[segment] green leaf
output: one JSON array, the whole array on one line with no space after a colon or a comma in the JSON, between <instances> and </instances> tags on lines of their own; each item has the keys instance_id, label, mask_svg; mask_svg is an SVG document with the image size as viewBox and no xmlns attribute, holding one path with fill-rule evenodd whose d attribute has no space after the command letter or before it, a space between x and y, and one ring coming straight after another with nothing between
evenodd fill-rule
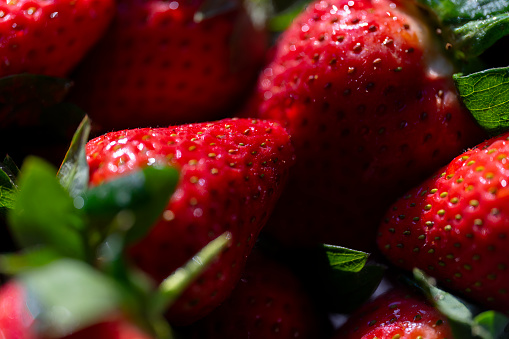
<instances>
[{"instance_id":1,"label":"green leaf","mask_svg":"<svg viewBox=\"0 0 509 339\"><path fill-rule=\"evenodd\" d=\"M171 275L162 282L151 300L150 310L151 314L159 314L168 308L181 294L213 261L217 259L221 252L227 248L231 243L231 233L225 232L208 244L183 266L179 268Z\"/></svg>"},{"instance_id":2,"label":"green leaf","mask_svg":"<svg viewBox=\"0 0 509 339\"><path fill-rule=\"evenodd\" d=\"M477 333L488 333L490 339L509 339L509 333L506 329L508 328L509 324L509 318L501 313L494 311L486 311L477 315L474 319L475 325L481 327L483 330L477 329L476 330Z\"/></svg>"},{"instance_id":3,"label":"green leaf","mask_svg":"<svg viewBox=\"0 0 509 339\"><path fill-rule=\"evenodd\" d=\"M291 3L291 5L276 14L271 16L268 25L270 31L279 33L287 29L293 21L305 8L310 2L310 0L298 0Z\"/></svg>"},{"instance_id":4,"label":"green leaf","mask_svg":"<svg viewBox=\"0 0 509 339\"><path fill-rule=\"evenodd\" d=\"M360 270L356 272L345 271L333 269L330 276L330 283L332 287L327 297L328 310L335 313L349 313L356 309L371 297L379 285L383 278L386 271L386 267L376 264L370 264L368 263Z\"/></svg>"},{"instance_id":5,"label":"green leaf","mask_svg":"<svg viewBox=\"0 0 509 339\"><path fill-rule=\"evenodd\" d=\"M454 80L462 98L464 103L481 127L482 127L490 134L494 136L508 130L509 124L509 68L497 68L483 71L465 76L455 75Z\"/></svg>"},{"instance_id":6,"label":"green leaf","mask_svg":"<svg viewBox=\"0 0 509 339\"><path fill-rule=\"evenodd\" d=\"M130 243L145 235L150 228L161 215L167 206L173 192L179 179L179 172L174 168L166 166L162 167L149 166L139 171L125 175L91 188L76 199L82 198L82 210L91 218L92 224L107 236L110 232L119 231L126 232L126 242Z\"/></svg>"},{"instance_id":7,"label":"green leaf","mask_svg":"<svg viewBox=\"0 0 509 339\"><path fill-rule=\"evenodd\" d=\"M17 253L8 253L0 255L0 271L5 274L10 275L14 275L34 268L43 266L51 262L62 258L62 256L50 248L42 247L30 248Z\"/></svg>"},{"instance_id":8,"label":"green leaf","mask_svg":"<svg viewBox=\"0 0 509 339\"><path fill-rule=\"evenodd\" d=\"M84 192L88 185L89 177L89 169L86 157L85 147L88 140L91 128L88 116L85 116L80 124L73 137L68 151L58 171L57 176L62 186L68 190L71 197L75 197Z\"/></svg>"},{"instance_id":9,"label":"green leaf","mask_svg":"<svg viewBox=\"0 0 509 339\"><path fill-rule=\"evenodd\" d=\"M454 29L454 33L456 37L456 45L459 50L470 58L479 56L501 38L509 34L509 13L505 13L499 15L480 20L472 21L468 22L461 26Z\"/></svg>"},{"instance_id":10,"label":"green leaf","mask_svg":"<svg viewBox=\"0 0 509 339\"><path fill-rule=\"evenodd\" d=\"M469 339L474 337L472 330L473 322L473 313L468 309L464 303L454 296L436 287L436 281L432 278L428 276L422 271L418 269L413 269L413 276L421 290L428 296L428 299L433 301L436 308L447 317L454 334L455 338Z\"/></svg>"},{"instance_id":11,"label":"green leaf","mask_svg":"<svg viewBox=\"0 0 509 339\"><path fill-rule=\"evenodd\" d=\"M8 211L13 209L15 204L15 199L17 192L17 190L3 187L0 187L0 215L5 216L8 212Z\"/></svg>"},{"instance_id":12,"label":"green leaf","mask_svg":"<svg viewBox=\"0 0 509 339\"><path fill-rule=\"evenodd\" d=\"M0 186L11 189L17 189L16 180L17 175L19 174L19 170L13 160L7 155L4 160L0 165Z\"/></svg>"},{"instance_id":13,"label":"green leaf","mask_svg":"<svg viewBox=\"0 0 509 339\"><path fill-rule=\"evenodd\" d=\"M369 254L367 253L343 247L331 245L323 245L327 255L330 265L334 269L349 272L359 272L363 268L367 261Z\"/></svg>"},{"instance_id":14,"label":"green leaf","mask_svg":"<svg viewBox=\"0 0 509 339\"><path fill-rule=\"evenodd\" d=\"M37 320L37 331L45 337L51 338L62 337L69 334L103 320L119 309L122 297L116 283L83 262L69 259L63 259L39 268L22 273L17 278L27 290L27 306Z\"/></svg>"},{"instance_id":15,"label":"green leaf","mask_svg":"<svg viewBox=\"0 0 509 339\"><path fill-rule=\"evenodd\" d=\"M29 157L22 166L19 183L20 190L16 197L13 210L7 214L12 233L18 244L24 247L29 247L42 245L47 246L64 255L77 258L86 258L83 238L81 234L85 226L83 219L78 210L74 207L73 200L60 184L55 176L56 170L49 164L43 160L35 157Z\"/></svg>"},{"instance_id":16,"label":"green leaf","mask_svg":"<svg viewBox=\"0 0 509 339\"><path fill-rule=\"evenodd\" d=\"M509 9L509 1L505 0L417 0L422 4L433 9L439 17L443 23L450 25L453 24L460 24L474 20L483 19L497 15L506 13Z\"/></svg>"}]
</instances>

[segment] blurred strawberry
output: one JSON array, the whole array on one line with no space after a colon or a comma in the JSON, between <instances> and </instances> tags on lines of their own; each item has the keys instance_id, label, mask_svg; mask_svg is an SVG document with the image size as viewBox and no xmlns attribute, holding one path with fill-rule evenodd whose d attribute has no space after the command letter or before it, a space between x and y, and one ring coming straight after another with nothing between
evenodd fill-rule
<instances>
[{"instance_id":1,"label":"blurred strawberry","mask_svg":"<svg viewBox=\"0 0 509 339\"><path fill-rule=\"evenodd\" d=\"M27 72L62 77L66 76L103 34L113 17L114 9L114 0L104 0L100 1L88 0L63 1L59 0L44 1L37 0L18 0L14 1L4 1L0 6L0 77Z\"/></svg>"},{"instance_id":2,"label":"blurred strawberry","mask_svg":"<svg viewBox=\"0 0 509 339\"><path fill-rule=\"evenodd\" d=\"M208 0L177 1L149 0L119 0L117 8L117 16L109 32L87 59L75 76L76 87L74 94L76 102L85 109L98 128L104 131L123 128L164 126L170 124L206 121L227 117L243 100L254 85L255 79L264 57L266 42L265 33L255 27L241 0L220 1Z\"/></svg>"},{"instance_id":3,"label":"blurred strawberry","mask_svg":"<svg viewBox=\"0 0 509 339\"><path fill-rule=\"evenodd\" d=\"M330 327L326 313L319 310L296 275L285 266L255 250L248 258L246 267L239 282L230 296L223 304L202 320L194 324L188 329L190 338L250 338L254 339L283 338L322 338L329 334Z\"/></svg>"}]
</instances>

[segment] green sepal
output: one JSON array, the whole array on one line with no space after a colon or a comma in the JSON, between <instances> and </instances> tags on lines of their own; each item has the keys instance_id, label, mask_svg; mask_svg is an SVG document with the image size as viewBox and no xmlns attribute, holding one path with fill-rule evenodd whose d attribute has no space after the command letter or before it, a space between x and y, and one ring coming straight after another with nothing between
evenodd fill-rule
<instances>
[{"instance_id":1,"label":"green sepal","mask_svg":"<svg viewBox=\"0 0 509 339\"><path fill-rule=\"evenodd\" d=\"M86 157L86 152L85 148L88 140L91 128L89 117L85 116L81 122L73 136L70 146L58 171L57 176L61 184L69 193L71 197L75 197L84 192L88 186L89 176L89 168Z\"/></svg>"},{"instance_id":2,"label":"green sepal","mask_svg":"<svg viewBox=\"0 0 509 339\"><path fill-rule=\"evenodd\" d=\"M76 198L78 207L85 213L90 220L89 223L105 237L112 233L120 231L126 233L125 240L127 245L144 236L166 208L179 179L179 173L175 168L167 166L148 166L141 170L122 176L89 189Z\"/></svg>"},{"instance_id":3,"label":"green sepal","mask_svg":"<svg viewBox=\"0 0 509 339\"><path fill-rule=\"evenodd\" d=\"M474 333L486 334L487 332L489 335L489 339L509 339L509 333L508 329L509 323L509 319L507 316L495 311L491 310L489 311L485 311L479 314L474 317Z\"/></svg>"},{"instance_id":4,"label":"green sepal","mask_svg":"<svg viewBox=\"0 0 509 339\"><path fill-rule=\"evenodd\" d=\"M96 323L103 321L120 310L123 297L116 283L112 280L83 262L69 259L62 259L47 265L21 273L15 278L25 289L27 295L26 304L32 316L36 317L35 328L36 333L47 338L59 338Z\"/></svg>"},{"instance_id":5,"label":"green sepal","mask_svg":"<svg viewBox=\"0 0 509 339\"><path fill-rule=\"evenodd\" d=\"M179 268L163 281L152 297L149 309L150 313L154 315L160 314L165 310L169 308L173 303L192 282L202 273L203 273L214 260L218 259L219 255L231 244L231 235L228 231L221 235L209 243L195 255L185 264Z\"/></svg>"},{"instance_id":6,"label":"green sepal","mask_svg":"<svg viewBox=\"0 0 509 339\"><path fill-rule=\"evenodd\" d=\"M476 308L463 300L437 287L435 279L427 275L420 269L414 268L413 273L413 280L408 280L412 285L419 288L442 314L447 317L455 338L468 339L499 339L508 338L508 332L504 333L504 329L509 325L508 318L500 313L493 311L487 311L474 316Z\"/></svg>"},{"instance_id":7,"label":"green sepal","mask_svg":"<svg viewBox=\"0 0 509 339\"><path fill-rule=\"evenodd\" d=\"M343 247L330 245L322 245L328 260L330 273L327 278L330 287L329 290L327 303L329 311L337 313L347 313L352 311L358 307L368 299L374 292L382 280L386 270L385 266L368 262L370 254L365 252L355 250Z\"/></svg>"},{"instance_id":8,"label":"green sepal","mask_svg":"<svg viewBox=\"0 0 509 339\"><path fill-rule=\"evenodd\" d=\"M85 228L84 218L74 206L74 201L60 184L56 177L56 170L52 165L37 157L28 157L22 166L19 178L19 191L16 195L13 210L8 211L7 217L11 232L18 243L21 247L48 246L66 256L83 259L87 257L82 233Z\"/></svg>"},{"instance_id":9,"label":"green sepal","mask_svg":"<svg viewBox=\"0 0 509 339\"><path fill-rule=\"evenodd\" d=\"M442 30L452 34L452 40L446 42L450 42L457 53L457 57L468 60L479 56L501 38L509 33L508 17L509 7L509 0L418 0L424 7L433 12Z\"/></svg>"},{"instance_id":10,"label":"green sepal","mask_svg":"<svg viewBox=\"0 0 509 339\"><path fill-rule=\"evenodd\" d=\"M0 272L7 275L15 275L28 270L46 265L54 261L62 258L62 255L49 247L37 247L30 248L17 252L7 253L0 255Z\"/></svg>"},{"instance_id":11,"label":"green sepal","mask_svg":"<svg viewBox=\"0 0 509 339\"><path fill-rule=\"evenodd\" d=\"M509 129L509 67L505 68L500 68L490 69L464 76L460 74L454 75L454 80L464 103L480 126L491 135L494 136L501 134Z\"/></svg>"},{"instance_id":12,"label":"green sepal","mask_svg":"<svg viewBox=\"0 0 509 339\"><path fill-rule=\"evenodd\" d=\"M471 58L479 56L503 37L509 34L509 14L507 13L496 16L469 22L453 30L456 37L456 44L459 50L465 55Z\"/></svg>"},{"instance_id":13,"label":"green sepal","mask_svg":"<svg viewBox=\"0 0 509 339\"><path fill-rule=\"evenodd\" d=\"M363 268L367 261L370 253L363 252L339 246L324 244L323 247L328 258L330 267L336 270L340 270L346 272L359 272Z\"/></svg>"}]
</instances>

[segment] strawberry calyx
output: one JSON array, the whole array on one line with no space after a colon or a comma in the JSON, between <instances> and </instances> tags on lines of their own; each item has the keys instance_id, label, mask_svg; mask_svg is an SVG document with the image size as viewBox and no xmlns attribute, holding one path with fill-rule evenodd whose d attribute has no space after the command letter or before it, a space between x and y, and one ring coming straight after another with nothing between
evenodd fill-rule
<instances>
[{"instance_id":1,"label":"strawberry calyx","mask_svg":"<svg viewBox=\"0 0 509 339\"><path fill-rule=\"evenodd\" d=\"M476 306L472 305L452 294L437 287L435 279L425 274L422 270L415 268L412 273L412 276L402 276L402 280L406 285L414 288L424 295L432 305L440 311L447 319L455 338L474 339L486 339L505 338L507 334L505 330L509 323L509 318L501 313L491 310L479 310Z\"/></svg>"},{"instance_id":2,"label":"strawberry calyx","mask_svg":"<svg viewBox=\"0 0 509 339\"><path fill-rule=\"evenodd\" d=\"M25 291L29 313L33 318L28 330L44 337L61 337L99 323L111 317L125 318L157 338L172 338L172 331L163 313L173 302L208 266L230 243L231 236L228 232L215 239L158 286L142 272L132 267L125 257L125 249L130 243L143 236L166 207L179 179L179 173L175 168L167 166L161 167L152 166L89 188L88 184L88 166L84 149L90 128L90 121L86 116L76 132L68 152L58 172L53 166L40 158L32 156L26 158L19 171L8 156L0 166L0 188L4 194L0 200L0 204L6 213L9 231L18 245L14 251L0 254L0 272Z\"/></svg>"}]
</instances>

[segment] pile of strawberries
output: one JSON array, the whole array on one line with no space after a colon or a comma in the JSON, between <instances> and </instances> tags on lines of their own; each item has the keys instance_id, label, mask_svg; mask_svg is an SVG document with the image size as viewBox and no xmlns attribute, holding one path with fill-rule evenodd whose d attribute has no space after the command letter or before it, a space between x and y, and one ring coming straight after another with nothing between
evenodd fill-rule
<instances>
[{"instance_id":1,"label":"pile of strawberries","mask_svg":"<svg viewBox=\"0 0 509 339\"><path fill-rule=\"evenodd\" d=\"M82 338L154 339L177 338L297 338L378 339L429 338L484 339L507 338L509 303L509 127L507 122L509 2L398 0L319 0L293 3L228 0L10 0L0 4L0 149L6 157L0 164L0 212L2 216L0 259L0 338L11 339Z\"/></svg>"}]
</instances>

